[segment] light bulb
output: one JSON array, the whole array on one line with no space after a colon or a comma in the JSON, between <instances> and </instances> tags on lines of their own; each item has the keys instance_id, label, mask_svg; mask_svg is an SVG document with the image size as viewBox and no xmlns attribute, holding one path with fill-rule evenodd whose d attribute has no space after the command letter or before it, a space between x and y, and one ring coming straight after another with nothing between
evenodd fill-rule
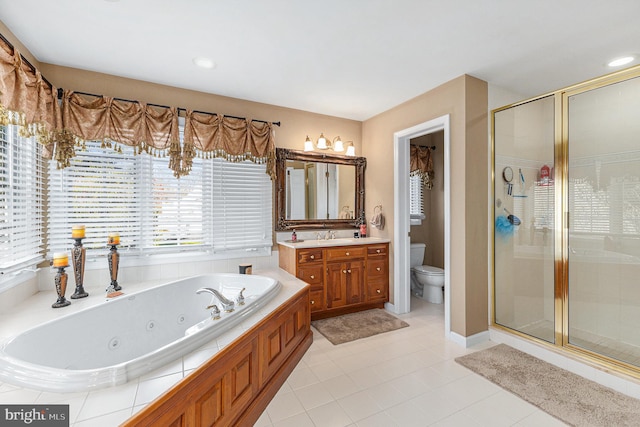
<instances>
[{"instance_id":1,"label":"light bulb","mask_svg":"<svg viewBox=\"0 0 640 427\"><path fill-rule=\"evenodd\" d=\"M323 150L328 148L327 145L327 141L322 132L317 142L317 148L319 149L323 149Z\"/></svg>"}]
</instances>

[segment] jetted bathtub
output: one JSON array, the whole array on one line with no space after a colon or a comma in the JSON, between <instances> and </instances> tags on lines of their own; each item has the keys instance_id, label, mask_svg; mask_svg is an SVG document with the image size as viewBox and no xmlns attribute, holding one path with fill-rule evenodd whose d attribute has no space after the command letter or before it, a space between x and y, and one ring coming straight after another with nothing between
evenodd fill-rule
<instances>
[{"instance_id":1,"label":"jetted bathtub","mask_svg":"<svg viewBox=\"0 0 640 427\"><path fill-rule=\"evenodd\" d=\"M74 392L119 385L162 366L196 349L252 315L279 291L280 283L272 278L256 275L224 274L211 274L182 279L131 294L125 294L90 308L61 317L28 330L0 343L0 381L41 390L59 392ZM229 299L235 300L244 287L245 305L237 305L232 313L225 313L219 302L208 293L195 294L201 286L216 289ZM214 320L206 307L213 302L221 309L221 319Z\"/></svg>"}]
</instances>

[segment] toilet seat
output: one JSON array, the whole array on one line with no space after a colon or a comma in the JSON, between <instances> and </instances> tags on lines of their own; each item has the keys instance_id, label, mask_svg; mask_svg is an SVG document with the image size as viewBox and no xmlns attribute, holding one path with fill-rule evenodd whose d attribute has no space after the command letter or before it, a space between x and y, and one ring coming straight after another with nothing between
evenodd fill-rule
<instances>
[{"instance_id":1,"label":"toilet seat","mask_svg":"<svg viewBox=\"0 0 640 427\"><path fill-rule=\"evenodd\" d=\"M419 274L422 274L430 276L443 276L444 274L444 270L440 268L432 266L424 265L421 266L413 267L412 270Z\"/></svg>"}]
</instances>

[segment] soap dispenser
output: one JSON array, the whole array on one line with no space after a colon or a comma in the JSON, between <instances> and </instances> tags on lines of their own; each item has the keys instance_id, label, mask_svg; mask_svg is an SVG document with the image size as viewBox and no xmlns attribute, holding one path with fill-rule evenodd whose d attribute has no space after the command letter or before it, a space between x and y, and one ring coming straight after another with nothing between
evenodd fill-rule
<instances>
[{"instance_id":1,"label":"soap dispenser","mask_svg":"<svg viewBox=\"0 0 640 427\"><path fill-rule=\"evenodd\" d=\"M294 229L292 233L291 240L293 242L297 242L297 235Z\"/></svg>"}]
</instances>

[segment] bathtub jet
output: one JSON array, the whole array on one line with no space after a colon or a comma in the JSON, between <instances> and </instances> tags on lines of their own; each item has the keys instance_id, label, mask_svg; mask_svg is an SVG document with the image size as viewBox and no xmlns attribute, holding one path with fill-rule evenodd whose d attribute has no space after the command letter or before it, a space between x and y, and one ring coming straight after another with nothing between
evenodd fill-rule
<instances>
[{"instance_id":1,"label":"bathtub jet","mask_svg":"<svg viewBox=\"0 0 640 427\"><path fill-rule=\"evenodd\" d=\"M281 286L277 280L259 275L221 274L210 274L178 280L105 302L93 307L48 322L23 332L0 343L0 381L29 388L57 392L78 392L119 385L156 369L202 346L250 316L277 294ZM241 295L245 304L238 304L232 313L222 313L220 319L214 321L202 302L202 296L196 294L196 290L206 287L224 295Z\"/></svg>"}]
</instances>

